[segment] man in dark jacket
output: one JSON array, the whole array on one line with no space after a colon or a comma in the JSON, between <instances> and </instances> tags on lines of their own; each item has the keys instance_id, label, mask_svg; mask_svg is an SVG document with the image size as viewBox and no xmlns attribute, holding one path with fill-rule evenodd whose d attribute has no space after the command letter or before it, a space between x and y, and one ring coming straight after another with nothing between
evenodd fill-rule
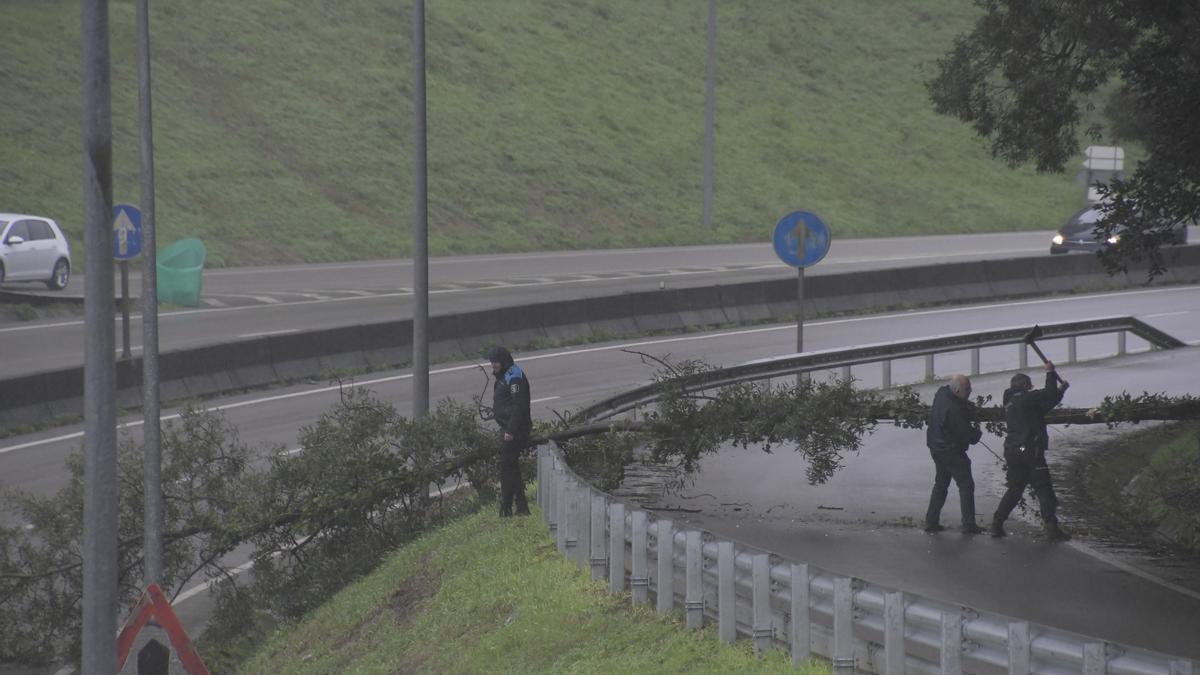
<instances>
[{"instance_id":1,"label":"man in dark jacket","mask_svg":"<svg viewBox=\"0 0 1200 675\"><path fill-rule=\"evenodd\" d=\"M1013 376L1009 388L1003 394L1007 431L1005 443L1006 490L993 517L990 533L994 538L1006 536L1003 524L1019 500L1026 486L1032 486L1039 505L1047 537L1052 541L1065 541L1070 537L1058 527L1056 515L1057 502L1045 457L1048 441L1045 415L1060 403L1069 383L1059 380L1052 363L1047 362L1045 388L1033 390L1031 378L1021 372Z\"/></svg>"},{"instance_id":2,"label":"man in dark jacket","mask_svg":"<svg viewBox=\"0 0 1200 675\"><path fill-rule=\"evenodd\" d=\"M490 349L487 354L495 380L493 392L493 414L502 431L502 436L499 456L501 489L500 517L513 516L512 508L515 497L517 515L529 515L529 511L519 465L520 453L528 444L531 431L530 392L529 381L520 367L515 364L510 352L501 345Z\"/></svg>"},{"instance_id":3,"label":"man in dark jacket","mask_svg":"<svg viewBox=\"0 0 1200 675\"><path fill-rule=\"evenodd\" d=\"M937 532L945 529L940 523L940 513L948 495L949 483L953 478L959 490L962 531L967 534L980 534L983 530L975 523L974 485L970 460L967 454L968 447L981 439L982 431L972 423L969 400L971 389L970 379L963 375L953 375L948 384L939 388L935 395L927 428L927 445L936 468L935 479L925 520L925 532Z\"/></svg>"}]
</instances>

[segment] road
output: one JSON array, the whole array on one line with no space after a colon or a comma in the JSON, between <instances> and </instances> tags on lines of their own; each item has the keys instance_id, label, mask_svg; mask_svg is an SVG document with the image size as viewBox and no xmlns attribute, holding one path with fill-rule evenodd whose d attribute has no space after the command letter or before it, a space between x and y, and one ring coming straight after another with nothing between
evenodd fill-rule
<instances>
[{"instance_id":1,"label":"road","mask_svg":"<svg viewBox=\"0 0 1200 675\"><path fill-rule=\"evenodd\" d=\"M824 567L923 594L1170 653L1200 658L1200 585L1183 588L1190 580L1176 579L1177 588L1152 581L1080 540L1065 546L1045 546L1030 535L1030 526L1014 525L1014 536L1002 541L945 533L932 538L915 527L924 511L932 474L920 432L880 429L829 486L805 486L802 471L788 453L723 455L707 460L692 490L718 497L696 521L717 532ZM1171 287L822 320L806 324L806 347L820 349L957 332L1130 313L1193 345L1200 344L1200 287ZM517 354L532 382L536 415L544 418L648 381L651 373L626 348L677 359L698 358L722 366L787 353L794 342L794 326L761 327ZM296 431L335 403L337 388L322 383L216 400L249 445L296 447ZM1121 389L1188 392L1200 353L1190 349L1141 355L1063 370L1074 383L1067 404L1086 407ZM0 487L19 486L42 494L62 485L62 458L82 441L81 430L74 426L0 442ZM458 363L435 367L431 379L431 397L467 399L483 389L483 376L473 363ZM402 371L375 374L361 381L406 412L410 407L410 375ZM999 478L987 455L975 451L981 515L991 512L999 493ZM201 626L206 612L202 593L180 608L191 630ZM1112 354L1112 338L1080 340L1080 355ZM893 378L918 380L924 365L915 360L894 365ZM984 369L1013 362L1012 349L984 351ZM1003 377L978 377L975 391L999 395ZM939 359L939 374L966 369L965 357ZM1065 344L1046 344L1049 357L1063 361ZM878 373L867 367L854 371L866 384L873 384ZM943 519L951 522L956 513L952 498ZM721 503L740 502L736 513Z\"/></svg>"},{"instance_id":2,"label":"road","mask_svg":"<svg viewBox=\"0 0 1200 675\"><path fill-rule=\"evenodd\" d=\"M574 298L675 287L705 286L795 276L795 272L778 261L769 243L743 245L567 252L435 258L430 261L430 313L435 315ZM406 260L208 270L204 275L203 307L160 312L160 350L167 351L262 335L400 319L412 316L412 263ZM1048 252L1049 231L835 241L827 258L807 272L812 275L973 259L1002 258ZM23 358L0 361L0 377L10 377L83 364L84 327L81 316L25 322L0 323L0 346L7 354L21 354ZM136 313L131 319L131 352L140 353L141 323ZM8 284L5 289L55 296L34 284ZM87 282L81 277L74 279L65 296L81 297ZM131 292L140 289L140 276L132 275ZM121 332L118 321L117 342L120 348Z\"/></svg>"}]
</instances>

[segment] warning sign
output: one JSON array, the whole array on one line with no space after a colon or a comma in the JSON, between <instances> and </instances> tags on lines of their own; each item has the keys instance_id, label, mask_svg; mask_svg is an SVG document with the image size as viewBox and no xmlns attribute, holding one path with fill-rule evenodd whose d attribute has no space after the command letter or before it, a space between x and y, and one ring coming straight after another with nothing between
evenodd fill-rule
<instances>
[{"instance_id":1,"label":"warning sign","mask_svg":"<svg viewBox=\"0 0 1200 675\"><path fill-rule=\"evenodd\" d=\"M118 670L123 669L139 632L152 618L167 634L173 648L181 663L190 675L210 675L208 670L176 615L161 588L156 584L150 584L142 594L118 636Z\"/></svg>"}]
</instances>

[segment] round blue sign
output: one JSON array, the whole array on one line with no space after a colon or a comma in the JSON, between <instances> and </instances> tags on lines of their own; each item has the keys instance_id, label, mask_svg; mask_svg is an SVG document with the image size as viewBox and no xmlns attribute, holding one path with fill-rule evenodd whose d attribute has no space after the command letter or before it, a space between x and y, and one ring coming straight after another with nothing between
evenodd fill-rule
<instances>
[{"instance_id":1,"label":"round blue sign","mask_svg":"<svg viewBox=\"0 0 1200 675\"><path fill-rule=\"evenodd\" d=\"M823 259L830 249L831 235L828 227L817 215L806 211L796 211L785 216L776 224L773 241L775 252L782 261L790 266L803 268L813 265Z\"/></svg>"}]
</instances>

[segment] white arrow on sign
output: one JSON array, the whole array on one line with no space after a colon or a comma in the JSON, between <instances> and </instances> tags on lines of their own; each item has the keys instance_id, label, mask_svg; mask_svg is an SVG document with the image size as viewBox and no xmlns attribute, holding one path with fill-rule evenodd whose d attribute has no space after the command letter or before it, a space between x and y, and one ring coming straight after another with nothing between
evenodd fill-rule
<instances>
[{"instance_id":1,"label":"white arrow on sign","mask_svg":"<svg viewBox=\"0 0 1200 675\"><path fill-rule=\"evenodd\" d=\"M118 239L118 250L120 255L124 256L128 254L128 240L130 233L134 232L136 228L130 219L126 210L122 209L114 222L113 228L114 232Z\"/></svg>"}]
</instances>

